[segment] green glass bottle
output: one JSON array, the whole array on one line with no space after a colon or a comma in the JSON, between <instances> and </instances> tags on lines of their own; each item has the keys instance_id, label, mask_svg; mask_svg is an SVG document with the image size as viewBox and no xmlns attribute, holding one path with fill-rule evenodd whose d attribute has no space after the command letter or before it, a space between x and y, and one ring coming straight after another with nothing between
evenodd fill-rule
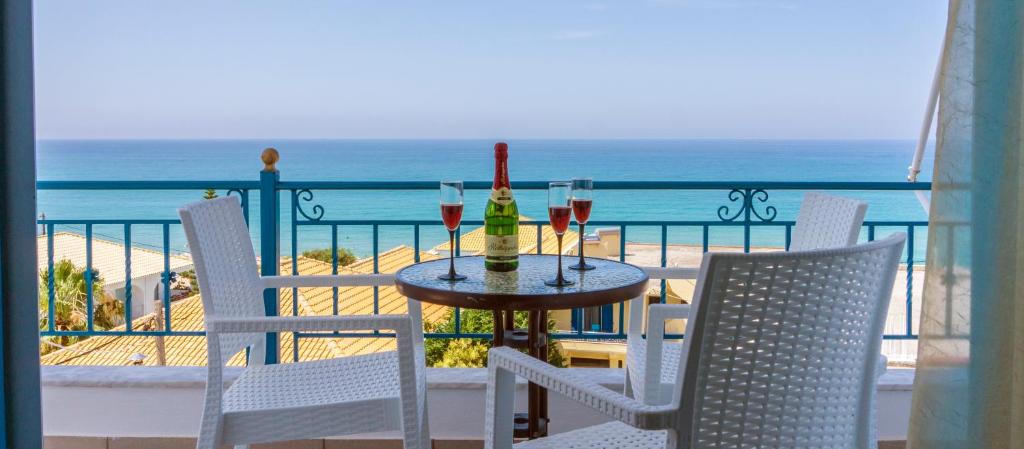
<instances>
[{"instance_id":1,"label":"green glass bottle","mask_svg":"<svg viewBox=\"0 0 1024 449\"><path fill-rule=\"evenodd\" d=\"M513 197L509 180L507 163L508 155L508 145L503 142L499 142L494 145L495 163L495 171L491 195L485 210L485 268L490 271L504 272L513 271L518 268L518 256L519 250L518 233L519 215L516 203Z\"/></svg>"}]
</instances>

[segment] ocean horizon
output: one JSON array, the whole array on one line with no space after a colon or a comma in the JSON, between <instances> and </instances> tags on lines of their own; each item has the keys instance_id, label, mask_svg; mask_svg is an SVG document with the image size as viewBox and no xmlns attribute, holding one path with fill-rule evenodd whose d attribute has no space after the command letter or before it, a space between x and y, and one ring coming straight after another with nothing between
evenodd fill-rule
<instances>
[{"instance_id":1,"label":"ocean horizon","mask_svg":"<svg viewBox=\"0 0 1024 449\"><path fill-rule=\"evenodd\" d=\"M165 139L139 140L41 139L37 146L37 176L39 180L148 180L255 181L262 166L259 156L264 147L276 147L282 156L278 166L283 181L438 181L445 178L489 182L493 173L493 139ZM509 172L521 214L537 220L546 220L546 194L542 191L515 191L516 181L546 181L588 176L599 181L904 181L915 143L910 140L857 140L509 139ZM37 210L51 219L103 219L176 218L177 206L202 198L203 191L39 191ZM727 191L596 191L592 220L717 220L718 206L737 207L728 201ZM383 191L361 192L314 191L313 204L324 206L326 219L404 219L439 220L437 191ZM927 220L926 215L912 192L836 192L869 201L867 220ZM339 228L339 245L365 257L372 254L372 235L368 226ZM803 192L769 191L768 205L778 208L778 220L794 219ZM381 227L379 249L383 251L402 244L412 246L412 227ZM316 228L300 229L298 251L330 246L329 231ZM132 236L134 245L161 248L160 226L135 225ZM466 191L464 220L481 220L488 191ZM752 246L783 246L782 228L753 230ZM668 243L701 245L701 229L669 228ZM291 254L289 195L282 193L282 255ZM741 229L715 229L710 237L711 245L742 245ZM660 243L660 228L628 227L627 241ZM447 240L441 226L421 229L422 250ZM123 228L96 225L93 232L100 238L123 240ZM172 231L171 248L178 253L187 250L179 228ZM920 180L931 180L932 156L929 150ZM82 233L82 226L68 225L56 229ZM257 220L257 197L251 194L253 220ZM926 233L920 232L914 240L923 245Z\"/></svg>"}]
</instances>

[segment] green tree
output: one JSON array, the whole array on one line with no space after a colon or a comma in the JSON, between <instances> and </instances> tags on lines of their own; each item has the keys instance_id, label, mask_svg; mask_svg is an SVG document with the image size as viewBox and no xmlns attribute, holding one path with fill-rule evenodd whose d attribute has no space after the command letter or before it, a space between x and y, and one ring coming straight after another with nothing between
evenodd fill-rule
<instances>
[{"instance_id":1,"label":"green tree","mask_svg":"<svg viewBox=\"0 0 1024 449\"><path fill-rule=\"evenodd\" d=\"M318 260L327 263L332 263L332 256L330 248L323 248L321 249L306 250L301 253L302 257ZM346 266L352 264L359 259L349 250L344 248L339 248L337 251L338 266Z\"/></svg>"},{"instance_id":2,"label":"green tree","mask_svg":"<svg viewBox=\"0 0 1024 449\"><path fill-rule=\"evenodd\" d=\"M426 365L438 367L485 367L487 362L487 351L493 345L489 339L431 339L425 340ZM474 333L493 334L493 312L486 310L461 309L460 328L463 333ZM444 320L426 324L425 328L426 332L443 333L455 333L454 308ZM559 367L564 366L564 359L557 344L552 341L548 348L548 362ZM515 328L527 328L528 312L516 312L514 318ZM555 324L553 320L548 320L548 332L555 332Z\"/></svg>"},{"instance_id":3,"label":"green tree","mask_svg":"<svg viewBox=\"0 0 1024 449\"><path fill-rule=\"evenodd\" d=\"M53 302L54 314L53 319L54 329L60 331L79 331L88 329L87 304L87 295L88 289L85 277L85 269L77 267L69 260L63 259L54 263L53 278ZM104 281L97 271L93 269L92 280L92 293L94 304L94 328L104 330L123 324L124 307L122 302L108 296L103 290ZM40 272L39 291L39 329L49 329L49 271L43 268ZM57 345L66 346L81 340L83 338L70 336L50 336L43 339ZM44 343L41 347L41 353L45 354L58 348L53 345Z\"/></svg>"},{"instance_id":4,"label":"green tree","mask_svg":"<svg viewBox=\"0 0 1024 449\"><path fill-rule=\"evenodd\" d=\"M217 198L218 196L215 189L209 188L204 191L203 199L207 200Z\"/></svg>"}]
</instances>

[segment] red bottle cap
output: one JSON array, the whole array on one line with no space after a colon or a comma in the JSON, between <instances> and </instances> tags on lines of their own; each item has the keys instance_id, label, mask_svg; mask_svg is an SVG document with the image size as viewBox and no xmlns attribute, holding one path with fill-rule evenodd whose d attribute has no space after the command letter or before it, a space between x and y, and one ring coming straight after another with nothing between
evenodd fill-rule
<instances>
[{"instance_id":1,"label":"red bottle cap","mask_svg":"<svg viewBox=\"0 0 1024 449\"><path fill-rule=\"evenodd\" d=\"M497 142L494 146L494 150L496 157L507 157L508 147L507 143L503 142Z\"/></svg>"}]
</instances>

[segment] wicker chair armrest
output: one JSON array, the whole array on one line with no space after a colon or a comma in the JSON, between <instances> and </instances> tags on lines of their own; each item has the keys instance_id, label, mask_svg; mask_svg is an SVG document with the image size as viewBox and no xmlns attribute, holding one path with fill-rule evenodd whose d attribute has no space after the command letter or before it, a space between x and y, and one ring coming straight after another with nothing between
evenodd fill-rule
<instances>
[{"instance_id":1,"label":"wicker chair armrest","mask_svg":"<svg viewBox=\"0 0 1024 449\"><path fill-rule=\"evenodd\" d=\"M668 320L677 319L688 319L690 314L691 304L651 304L648 311L649 316L647 334L649 340L654 332L658 338L663 338L664 332L664 325Z\"/></svg>"},{"instance_id":2,"label":"wicker chair armrest","mask_svg":"<svg viewBox=\"0 0 1024 449\"><path fill-rule=\"evenodd\" d=\"M696 267L641 267L648 275L650 279L654 280L667 279L697 279L700 269ZM646 298L643 296L632 299L629 304L630 310L630 316L627 330L630 338L640 338L643 331L643 320L644 314L643 307L646 306Z\"/></svg>"},{"instance_id":3,"label":"wicker chair armrest","mask_svg":"<svg viewBox=\"0 0 1024 449\"><path fill-rule=\"evenodd\" d=\"M367 274L365 275L318 275L296 276L261 276L260 283L263 288L322 287L370 286L393 286L395 279L394 274Z\"/></svg>"},{"instance_id":4,"label":"wicker chair armrest","mask_svg":"<svg viewBox=\"0 0 1024 449\"><path fill-rule=\"evenodd\" d=\"M646 403L654 403L661 394L654 391L661 389L661 378L663 359L663 350L665 327L666 322L673 319L689 319L691 306L687 304L654 304L649 306L648 315L648 324L646 332L646 351L644 363L644 380L645 390L649 392L643 396Z\"/></svg>"},{"instance_id":5,"label":"wicker chair armrest","mask_svg":"<svg viewBox=\"0 0 1024 449\"><path fill-rule=\"evenodd\" d=\"M246 318L215 318L206 321L207 331L215 333L246 333L320 331L324 332L337 331L393 330L400 335L412 332L412 319L407 315L368 315L364 316L290 316Z\"/></svg>"},{"instance_id":6,"label":"wicker chair armrest","mask_svg":"<svg viewBox=\"0 0 1024 449\"><path fill-rule=\"evenodd\" d=\"M648 275L652 279L697 279L699 272L699 267L641 267Z\"/></svg>"},{"instance_id":7,"label":"wicker chair armrest","mask_svg":"<svg viewBox=\"0 0 1024 449\"><path fill-rule=\"evenodd\" d=\"M611 390L562 368L558 368L510 348L500 347L489 350L488 361L490 379L488 384L486 442L500 443L493 447L502 447L505 441L511 444L511 418L515 376L522 377L531 382L603 413L608 416L635 427L646 429L665 429L671 426L674 418L675 410L671 405L653 406L643 404L618 392Z\"/></svg>"}]
</instances>

